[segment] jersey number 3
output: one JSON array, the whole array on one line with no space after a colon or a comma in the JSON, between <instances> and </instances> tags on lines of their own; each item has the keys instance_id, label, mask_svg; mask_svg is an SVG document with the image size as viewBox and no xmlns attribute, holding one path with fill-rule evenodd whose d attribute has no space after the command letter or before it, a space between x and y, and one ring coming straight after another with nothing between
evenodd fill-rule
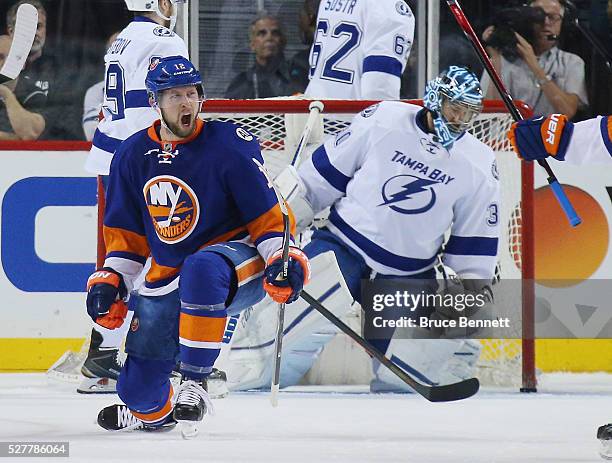
<instances>
[{"instance_id":1,"label":"jersey number 3","mask_svg":"<svg viewBox=\"0 0 612 463\"><path fill-rule=\"evenodd\" d=\"M336 50L329 56L323 60L323 69L321 74L321 78L338 82L352 84L354 76L354 70L341 68L336 65L349 55L354 49L358 47L361 39L361 31L356 24L348 22L341 22L333 28L331 37L336 38L344 38L344 40ZM317 40L323 37L327 37L330 30L330 25L328 19L320 19L317 24L315 41L312 48L310 58L310 79L314 77L318 65L323 52L323 47L321 41Z\"/></svg>"},{"instance_id":2,"label":"jersey number 3","mask_svg":"<svg viewBox=\"0 0 612 463\"><path fill-rule=\"evenodd\" d=\"M104 91L105 91L104 100L104 107L112 114L112 120L119 120L125 118L125 88L124 71L120 64L116 62L110 62L106 73Z\"/></svg>"}]
</instances>

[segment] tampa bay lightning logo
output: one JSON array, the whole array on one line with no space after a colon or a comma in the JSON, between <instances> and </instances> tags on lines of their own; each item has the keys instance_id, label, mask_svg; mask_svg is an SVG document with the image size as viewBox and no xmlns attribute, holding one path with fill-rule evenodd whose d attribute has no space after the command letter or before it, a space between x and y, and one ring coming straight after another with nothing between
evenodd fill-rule
<instances>
[{"instance_id":1,"label":"tampa bay lightning logo","mask_svg":"<svg viewBox=\"0 0 612 463\"><path fill-rule=\"evenodd\" d=\"M167 27L159 26L153 30L154 35L161 37L173 37L175 34L171 30L166 28Z\"/></svg>"},{"instance_id":2,"label":"tampa bay lightning logo","mask_svg":"<svg viewBox=\"0 0 612 463\"><path fill-rule=\"evenodd\" d=\"M376 104L370 106L366 108L361 112L361 116L365 118L367 118L373 115L379 107L380 103L376 103Z\"/></svg>"},{"instance_id":3,"label":"tampa bay lightning logo","mask_svg":"<svg viewBox=\"0 0 612 463\"><path fill-rule=\"evenodd\" d=\"M401 174L388 179L383 186L382 192L383 202L378 206L387 206L394 211L403 214L418 214L423 213L431 209L434 205L436 201L436 194L431 185L440 183L433 180L425 179L412 175Z\"/></svg>"}]
</instances>

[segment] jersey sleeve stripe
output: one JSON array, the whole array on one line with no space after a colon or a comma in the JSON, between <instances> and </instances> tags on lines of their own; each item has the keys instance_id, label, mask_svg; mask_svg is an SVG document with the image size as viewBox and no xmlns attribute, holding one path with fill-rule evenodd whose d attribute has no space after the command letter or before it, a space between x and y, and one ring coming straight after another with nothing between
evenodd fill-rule
<instances>
[{"instance_id":1,"label":"jersey sleeve stripe","mask_svg":"<svg viewBox=\"0 0 612 463\"><path fill-rule=\"evenodd\" d=\"M103 232L104 240L108 254L115 252L123 252L137 255L146 260L150 252L150 249L146 237L137 233L123 229L111 227L104 225Z\"/></svg>"},{"instance_id":2,"label":"jersey sleeve stripe","mask_svg":"<svg viewBox=\"0 0 612 463\"><path fill-rule=\"evenodd\" d=\"M145 90L132 90L126 92L125 99L125 109L134 108L149 108L150 106L147 91Z\"/></svg>"},{"instance_id":3,"label":"jersey sleeve stripe","mask_svg":"<svg viewBox=\"0 0 612 463\"><path fill-rule=\"evenodd\" d=\"M374 243L354 229L342 219L334 208L332 208L329 217L330 222L343 234L369 257L383 265L403 271L410 272L424 271L432 265L436 259L435 255L428 259L412 258L394 254Z\"/></svg>"},{"instance_id":4,"label":"jersey sleeve stripe","mask_svg":"<svg viewBox=\"0 0 612 463\"><path fill-rule=\"evenodd\" d=\"M386 56L374 55L364 57L363 64L363 73L376 71L400 77L402 72L402 63L395 58Z\"/></svg>"},{"instance_id":5,"label":"jersey sleeve stripe","mask_svg":"<svg viewBox=\"0 0 612 463\"><path fill-rule=\"evenodd\" d=\"M278 232L282 233L284 229L282 215L279 204L276 204L269 210L247 224L247 226L250 235L253 242L257 242L262 237L268 233ZM291 210L289 210L289 215L291 234L295 234L295 219Z\"/></svg>"},{"instance_id":6,"label":"jersey sleeve stripe","mask_svg":"<svg viewBox=\"0 0 612 463\"><path fill-rule=\"evenodd\" d=\"M97 128L92 141L92 143L94 146L102 150L110 153L114 153L119 147L121 143L121 140L108 136L99 131Z\"/></svg>"},{"instance_id":7,"label":"jersey sleeve stripe","mask_svg":"<svg viewBox=\"0 0 612 463\"><path fill-rule=\"evenodd\" d=\"M332 165L330 161L324 145L322 145L314 151L312 157L312 161L315 168L320 175L332 186L339 191L345 193L347 185L351 179L351 178L345 175Z\"/></svg>"},{"instance_id":8,"label":"jersey sleeve stripe","mask_svg":"<svg viewBox=\"0 0 612 463\"><path fill-rule=\"evenodd\" d=\"M496 256L498 247L498 238L486 237L463 237L451 235L445 248L445 253L457 255L480 256Z\"/></svg>"},{"instance_id":9,"label":"jersey sleeve stripe","mask_svg":"<svg viewBox=\"0 0 612 463\"><path fill-rule=\"evenodd\" d=\"M257 238L257 240L254 240L254 245L258 246L265 241L269 239L276 238L282 238L283 236L283 232L270 232L264 234Z\"/></svg>"},{"instance_id":10,"label":"jersey sleeve stripe","mask_svg":"<svg viewBox=\"0 0 612 463\"><path fill-rule=\"evenodd\" d=\"M612 117L608 116L602 117L600 122L601 136L604 143L609 153L612 157Z\"/></svg>"}]
</instances>

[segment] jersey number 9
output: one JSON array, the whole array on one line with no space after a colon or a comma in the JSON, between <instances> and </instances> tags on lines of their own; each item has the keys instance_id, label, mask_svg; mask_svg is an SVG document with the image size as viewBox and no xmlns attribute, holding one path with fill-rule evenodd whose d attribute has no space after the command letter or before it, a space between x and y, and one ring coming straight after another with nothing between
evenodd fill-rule
<instances>
[{"instance_id":1,"label":"jersey number 9","mask_svg":"<svg viewBox=\"0 0 612 463\"><path fill-rule=\"evenodd\" d=\"M125 88L124 71L120 64L116 62L110 62L106 74L104 90L104 107L112 116L112 120L119 120L125 118Z\"/></svg>"}]
</instances>

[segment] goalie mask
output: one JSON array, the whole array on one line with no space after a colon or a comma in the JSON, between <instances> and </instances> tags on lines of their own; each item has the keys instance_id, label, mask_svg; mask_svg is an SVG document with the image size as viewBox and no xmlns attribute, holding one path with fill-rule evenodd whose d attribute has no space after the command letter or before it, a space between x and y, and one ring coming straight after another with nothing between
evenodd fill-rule
<instances>
[{"instance_id":1,"label":"goalie mask","mask_svg":"<svg viewBox=\"0 0 612 463\"><path fill-rule=\"evenodd\" d=\"M463 67L451 66L436 78L428 83L425 90L424 105L432 113L436 140L447 149L451 149L454 143L467 129L472 121L482 110L483 95L479 81L475 74Z\"/></svg>"},{"instance_id":2,"label":"goalie mask","mask_svg":"<svg viewBox=\"0 0 612 463\"><path fill-rule=\"evenodd\" d=\"M165 16L159 9L159 0L124 0L129 11L142 12L154 12L162 18L170 22L169 29L173 31L175 27L178 13L178 4L186 4L188 0L170 0L173 6L172 13L170 17Z\"/></svg>"},{"instance_id":3,"label":"goalie mask","mask_svg":"<svg viewBox=\"0 0 612 463\"><path fill-rule=\"evenodd\" d=\"M195 117L200 110L205 97L200 73L189 60L181 56L171 56L162 58L151 63L145 80L145 84L151 105L160 115L161 123L169 130L176 134L165 119L163 109L168 109L176 107L186 102L197 107ZM164 92L176 88L188 88L185 93L169 92L164 96ZM189 86L193 88L190 92Z\"/></svg>"}]
</instances>

